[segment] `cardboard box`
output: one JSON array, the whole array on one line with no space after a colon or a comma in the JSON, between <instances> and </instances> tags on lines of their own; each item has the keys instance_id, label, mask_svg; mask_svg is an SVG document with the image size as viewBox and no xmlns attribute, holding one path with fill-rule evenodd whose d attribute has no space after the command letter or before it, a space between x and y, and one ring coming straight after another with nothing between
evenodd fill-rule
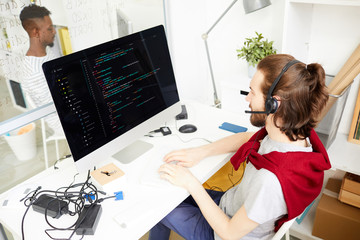
<instances>
[{"instance_id":1,"label":"cardboard box","mask_svg":"<svg viewBox=\"0 0 360 240\"><path fill-rule=\"evenodd\" d=\"M342 189L341 190L339 196L339 200L344 203L360 208L360 195L355 194ZM359 238L360 240L360 237Z\"/></svg>"},{"instance_id":2,"label":"cardboard box","mask_svg":"<svg viewBox=\"0 0 360 240\"><path fill-rule=\"evenodd\" d=\"M359 240L360 232L360 209L340 202L336 197L330 196L323 193L317 207L316 212L312 235L328 240L337 240L341 239L352 240ZM326 188L327 190L331 189L339 192L340 188L340 184L336 181L328 181Z\"/></svg>"},{"instance_id":3,"label":"cardboard box","mask_svg":"<svg viewBox=\"0 0 360 240\"><path fill-rule=\"evenodd\" d=\"M323 189L323 193L324 193L335 198L338 198L339 192L342 184L342 180L340 179L329 178L326 185L324 191Z\"/></svg>"},{"instance_id":4,"label":"cardboard box","mask_svg":"<svg viewBox=\"0 0 360 240\"><path fill-rule=\"evenodd\" d=\"M349 173L346 173L343 179L342 186L341 188L347 191L355 194L360 195L360 176L358 175L353 174Z\"/></svg>"},{"instance_id":5,"label":"cardboard box","mask_svg":"<svg viewBox=\"0 0 360 240\"><path fill-rule=\"evenodd\" d=\"M356 207L360 208L360 176L354 174L348 173L346 173L343 179L341 188L339 196L339 200L342 202L349 204Z\"/></svg>"}]
</instances>

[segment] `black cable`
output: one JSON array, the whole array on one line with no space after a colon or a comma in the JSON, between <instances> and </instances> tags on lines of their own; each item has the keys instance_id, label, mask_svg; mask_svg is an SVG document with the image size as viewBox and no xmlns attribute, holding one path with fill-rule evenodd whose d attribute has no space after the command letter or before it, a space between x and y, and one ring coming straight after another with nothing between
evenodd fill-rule
<instances>
[{"instance_id":1,"label":"black cable","mask_svg":"<svg viewBox=\"0 0 360 240\"><path fill-rule=\"evenodd\" d=\"M20 200L20 202L24 200L25 200L24 203L25 206L29 205L27 203L27 201L28 201L30 200L31 202L31 198L32 200L35 195L36 195L37 191L41 189L41 186L38 186L37 189L34 190L28 193L25 197ZM33 193L32 197L28 198L28 196L32 193Z\"/></svg>"},{"instance_id":2,"label":"black cable","mask_svg":"<svg viewBox=\"0 0 360 240\"><path fill-rule=\"evenodd\" d=\"M59 169L56 165L59 161L63 160L72 156L73 155L70 154L66 155L56 160L54 164L54 168L55 170Z\"/></svg>"},{"instance_id":3,"label":"black cable","mask_svg":"<svg viewBox=\"0 0 360 240\"><path fill-rule=\"evenodd\" d=\"M226 190L228 190L233 187L241 181L245 173L245 165L253 149L255 143L259 135L260 131L261 130L259 130L255 138L254 142L253 142L249 152L245 159L245 161L240 165L242 165L244 169L243 168L243 173L240 179L234 184L233 185L233 186L228 189ZM266 122L267 117L266 115L265 122Z\"/></svg>"},{"instance_id":4,"label":"black cable","mask_svg":"<svg viewBox=\"0 0 360 240\"><path fill-rule=\"evenodd\" d=\"M242 180L245 173L246 167L245 165L248 158L251 153L255 143L259 135L260 131L259 130L252 145L250 151L246 157L245 160L241 165L243 168L243 172L239 180L234 183L232 181L230 177L230 176L234 176L233 175L234 168L232 168L232 171L229 175L228 173L228 178L232 185L232 186L229 187L225 192L237 185ZM211 186L210 189L211 190L219 189L223 192L221 188L216 186ZM267 119L267 116L266 117ZM266 119L265 120L266 122Z\"/></svg>"},{"instance_id":5,"label":"black cable","mask_svg":"<svg viewBox=\"0 0 360 240\"><path fill-rule=\"evenodd\" d=\"M239 183L240 183L243 178L243 177L245 173L246 168L245 165L245 163L246 165L245 160L241 165L243 169L243 172L240 178L239 179L239 180L234 183L232 181L230 177L230 176L234 176L233 175L234 168L232 168L232 170L231 174L228 174L228 176L229 180L232 184L233 185L226 190L227 191L235 186Z\"/></svg>"},{"instance_id":6,"label":"black cable","mask_svg":"<svg viewBox=\"0 0 360 240\"><path fill-rule=\"evenodd\" d=\"M25 240L24 227L25 217L29 210L32 204L35 200L35 198L33 198L30 202L30 203L27 207L25 212L22 218L21 227L22 236L22 240Z\"/></svg>"},{"instance_id":7,"label":"black cable","mask_svg":"<svg viewBox=\"0 0 360 240\"><path fill-rule=\"evenodd\" d=\"M181 138L181 137L176 134L172 134L172 136L176 136L181 142L186 143L196 140L203 140L209 143L211 143L213 142L209 140L204 138L192 138L188 140L186 140L186 141Z\"/></svg>"},{"instance_id":8,"label":"black cable","mask_svg":"<svg viewBox=\"0 0 360 240\"><path fill-rule=\"evenodd\" d=\"M30 203L29 203L25 212L22 219L21 227L22 235L22 239L25 240L24 228L25 218L25 217L28 212L30 208L37 199L37 196L41 194L42 193L54 193L55 191L48 190L45 190L38 192L34 195L31 198Z\"/></svg>"},{"instance_id":9,"label":"black cable","mask_svg":"<svg viewBox=\"0 0 360 240\"><path fill-rule=\"evenodd\" d=\"M113 198L116 198L116 196L111 196L103 198L97 200L96 203L100 203L104 201L105 200Z\"/></svg>"},{"instance_id":10,"label":"black cable","mask_svg":"<svg viewBox=\"0 0 360 240\"><path fill-rule=\"evenodd\" d=\"M54 195L54 200L58 199L67 202L68 211L69 215L73 216L78 215L78 217L74 224L68 227L64 228L59 228L52 225L49 221L47 214L47 208L45 208L45 220L52 229L46 229L45 232L51 239L56 239L51 236L49 232L58 230L59 231L72 231L71 236L65 240L70 240L75 233L77 228L75 224L79 223L78 225L86 218L87 212L81 221L80 214L83 210L85 205L86 196L94 196L94 200L87 199L91 201L90 206L95 205L104 201L108 199L114 198L117 196L111 196L99 199L98 196L98 192L104 194L104 192L97 190L96 186L89 182L90 178L90 170L89 172L86 181L82 183L73 184L73 183L66 187L61 187L55 191L51 190L44 190L37 192L42 187L38 187L37 189L27 194L25 202L27 202L27 208L23 216L21 226L22 235L22 239L25 240L24 226L25 222L25 218L30 208L40 195L46 193ZM73 189L80 187L80 191L72 191ZM74 209L73 213L69 205L72 205ZM33 192L35 193L29 198L29 195ZM60 204L59 202L59 211L61 211ZM74 175L74 181L76 176ZM81 239L84 237L83 235Z\"/></svg>"}]
</instances>

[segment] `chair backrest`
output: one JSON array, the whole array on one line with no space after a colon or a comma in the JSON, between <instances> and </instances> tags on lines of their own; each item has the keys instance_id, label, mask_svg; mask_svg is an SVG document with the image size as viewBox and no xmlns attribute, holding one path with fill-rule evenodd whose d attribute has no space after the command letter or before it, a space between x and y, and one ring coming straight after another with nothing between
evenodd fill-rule
<instances>
[{"instance_id":1,"label":"chair backrest","mask_svg":"<svg viewBox=\"0 0 360 240\"><path fill-rule=\"evenodd\" d=\"M294 222L296 218L294 218L284 223L276 233L272 239L273 240L279 240L287 233ZM290 237L286 236L286 240L289 240L289 238Z\"/></svg>"}]
</instances>

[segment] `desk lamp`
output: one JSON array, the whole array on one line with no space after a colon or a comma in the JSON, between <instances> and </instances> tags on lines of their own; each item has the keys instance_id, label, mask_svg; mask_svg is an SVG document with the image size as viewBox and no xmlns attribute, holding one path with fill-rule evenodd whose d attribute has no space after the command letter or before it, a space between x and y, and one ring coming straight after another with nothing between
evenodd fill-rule
<instances>
[{"instance_id":1,"label":"desk lamp","mask_svg":"<svg viewBox=\"0 0 360 240\"><path fill-rule=\"evenodd\" d=\"M209 67L212 81L214 92L214 106L218 108L221 108L221 103L219 98L218 97L216 88L215 81L212 68L210 56L208 47L207 40L209 34L212 30L226 14L233 6L238 0L234 0L230 5L223 13L215 22L206 33L203 34L202 37L204 41L206 50ZM243 3L245 14L247 14L271 5L271 4L270 0L243 0Z\"/></svg>"}]
</instances>

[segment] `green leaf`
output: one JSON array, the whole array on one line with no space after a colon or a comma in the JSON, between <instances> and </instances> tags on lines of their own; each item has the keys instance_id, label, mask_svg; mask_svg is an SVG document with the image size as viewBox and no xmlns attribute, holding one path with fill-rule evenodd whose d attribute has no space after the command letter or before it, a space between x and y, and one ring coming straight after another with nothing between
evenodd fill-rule
<instances>
[{"instance_id":1,"label":"green leaf","mask_svg":"<svg viewBox=\"0 0 360 240\"><path fill-rule=\"evenodd\" d=\"M273 45L274 41L268 41L268 39L264 39L264 37L262 34L255 31L256 36L251 38L245 38L244 45L241 49L236 50L238 54L237 55L238 58L245 59L250 65L255 66L260 60L269 55L276 54L276 49L273 48Z\"/></svg>"}]
</instances>

